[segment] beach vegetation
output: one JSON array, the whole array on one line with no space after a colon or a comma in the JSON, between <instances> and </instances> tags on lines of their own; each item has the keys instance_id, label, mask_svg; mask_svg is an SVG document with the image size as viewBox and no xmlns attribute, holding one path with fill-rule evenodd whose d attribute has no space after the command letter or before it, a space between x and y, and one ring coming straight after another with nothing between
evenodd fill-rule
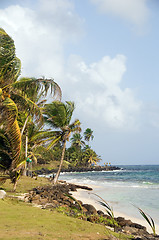
<instances>
[{"instance_id":1,"label":"beach vegetation","mask_svg":"<svg viewBox=\"0 0 159 240\"><path fill-rule=\"evenodd\" d=\"M32 206L21 201L14 199L7 199L9 198L0 201L1 217L3 217L3 221L0 222L0 228L4 230L1 233L1 239L8 239L12 240L19 239L19 240L24 239L28 240L35 239L35 240L42 239L50 240L55 239L63 239L68 240L72 239L76 240L83 239L97 240L106 239L113 239L113 235L118 239L127 240L132 238L123 234L113 233L113 232L101 225L92 223L68 216L56 210L51 211L47 210L43 210Z\"/></svg>"},{"instance_id":2,"label":"beach vegetation","mask_svg":"<svg viewBox=\"0 0 159 240\"><path fill-rule=\"evenodd\" d=\"M46 124L57 130L53 130L53 137L50 138L50 142L47 148L48 150L59 142L62 144L62 151L60 163L58 170L54 179L54 183L55 185L57 181L62 167L66 146L66 142L69 141L69 140L71 133L76 132L80 132L81 130L80 125L80 121L77 119L72 122L71 121L73 113L75 108L75 104L73 102L69 102L63 103L58 101L54 101L54 102L45 105L45 107L43 111Z\"/></svg>"},{"instance_id":3,"label":"beach vegetation","mask_svg":"<svg viewBox=\"0 0 159 240\"><path fill-rule=\"evenodd\" d=\"M21 62L16 55L16 50L13 39L2 29L0 29L0 109L1 113L0 120L0 170L2 175L1 180L3 180L10 178L14 184L14 189L16 188L17 180L22 174L26 176L26 167L32 168L32 163L35 170L41 167L39 166L35 166L35 162L39 165L58 169L58 170L53 183L56 183L62 167L67 168L90 167L96 165L101 159L89 145L89 141L94 138L92 129L88 128L84 131L82 136L80 122L78 119L71 122L75 107L75 105L72 101L64 103L61 102L62 92L60 87L53 79L37 78L32 77L28 78L24 77L20 77L21 73ZM53 102L47 105L48 93ZM71 142L70 147L66 148L66 143L70 138ZM28 158L31 164L27 165L26 161ZM51 129L46 128L49 125ZM87 141L88 145L84 142Z\"/></svg>"},{"instance_id":4,"label":"beach vegetation","mask_svg":"<svg viewBox=\"0 0 159 240\"><path fill-rule=\"evenodd\" d=\"M158 235L156 234L156 230L155 223L151 216L145 213L141 208L137 207L139 211L142 216L147 222L151 228L154 236Z\"/></svg>"},{"instance_id":5,"label":"beach vegetation","mask_svg":"<svg viewBox=\"0 0 159 240\"><path fill-rule=\"evenodd\" d=\"M47 95L47 91L50 90L53 95L57 95L57 92L61 94L61 91L59 87L54 81L53 79L46 79L42 78L38 79L32 78L19 78L21 71L21 63L20 59L16 55L16 51L13 39L0 27L0 113L1 111L0 120L0 126L3 133L3 138L1 138L3 145L2 151L0 151L0 156L3 163L1 166L7 175L6 180L9 176L14 184L14 188L16 187L17 177L19 177L21 170L25 164L25 159L23 154L24 148L25 150L25 158L27 153L27 136L25 142L25 147L23 145L22 137L27 125L28 120L30 115L35 121L39 122L42 118L42 114L41 109L38 105L44 95ZM21 129L19 123L18 118L20 115L22 112L21 116L26 116L24 123ZM7 141L4 141L4 136ZM26 136L28 134L26 130Z\"/></svg>"},{"instance_id":6,"label":"beach vegetation","mask_svg":"<svg viewBox=\"0 0 159 240\"><path fill-rule=\"evenodd\" d=\"M1 239L29 239L27 240L36 239L44 239L48 240L55 239L72 239L76 240L83 239L97 240L106 239L113 239L113 235L118 239L125 240L132 239L132 237L119 233L112 232L111 230L102 225L82 220L87 220L87 216L81 214L81 210L75 209L71 209L64 205L62 205L57 209L42 209L34 207L29 203L23 202L18 200L17 197L21 195L38 186L45 186L51 184L47 178L35 177L37 178L30 178L23 176L19 179L17 187L16 192L12 192L12 186L9 179L4 183L3 188L7 193L8 197L0 201L1 216L4 220L0 222L0 228L4 230L1 233Z\"/></svg>"},{"instance_id":7,"label":"beach vegetation","mask_svg":"<svg viewBox=\"0 0 159 240\"><path fill-rule=\"evenodd\" d=\"M101 160L100 156L98 156L94 150L89 148L87 148L87 149L83 151L82 160L82 161L86 166L90 166L95 165Z\"/></svg>"},{"instance_id":8,"label":"beach vegetation","mask_svg":"<svg viewBox=\"0 0 159 240\"><path fill-rule=\"evenodd\" d=\"M105 209L107 213L110 218L111 219L107 219L108 224L110 224L114 229L115 232L116 228L117 226L118 228L118 225L116 221L115 220L113 209L104 199L97 194L93 193L90 193L96 196L101 200L99 201L98 201L100 205L102 205Z\"/></svg>"},{"instance_id":9,"label":"beach vegetation","mask_svg":"<svg viewBox=\"0 0 159 240\"><path fill-rule=\"evenodd\" d=\"M88 146L91 139L92 141L94 137L93 135L93 131L89 128L87 128L84 132L84 139L88 142Z\"/></svg>"}]
</instances>

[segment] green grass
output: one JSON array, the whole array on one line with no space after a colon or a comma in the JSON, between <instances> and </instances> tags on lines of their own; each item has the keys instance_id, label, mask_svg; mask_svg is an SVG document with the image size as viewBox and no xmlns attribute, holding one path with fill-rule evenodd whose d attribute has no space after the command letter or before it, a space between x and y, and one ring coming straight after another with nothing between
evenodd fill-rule
<instances>
[{"instance_id":1,"label":"green grass","mask_svg":"<svg viewBox=\"0 0 159 240\"><path fill-rule=\"evenodd\" d=\"M40 177L35 178L31 178L23 176L18 180L17 188L16 189L16 193L23 193L27 192L33 188L38 186L42 186L50 184L49 179ZM7 192L12 192L13 190L13 184L11 184L10 180L7 180L4 184L0 186L2 188Z\"/></svg>"},{"instance_id":2,"label":"green grass","mask_svg":"<svg viewBox=\"0 0 159 240\"><path fill-rule=\"evenodd\" d=\"M0 200L0 218L1 216L0 225L1 232L0 235L0 240L39 240L94 240L111 239L111 234L112 234L123 240L130 239L126 236L117 234L118 233L113 233L105 227L101 225L92 223L75 218L67 216L62 213L60 213L56 210L51 211L49 210L43 210L39 208L33 207L31 204L20 201L6 197L4 200ZM47 179L41 178L37 178L37 180L25 177L22 177L19 181L17 187L17 194L20 193L26 192L33 187L50 183ZM9 195L11 194L12 186L8 180L3 186Z\"/></svg>"},{"instance_id":3,"label":"green grass","mask_svg":"<svg viewBox=\"0 0 159 240\"><path fill-rule=\"evenodd\" d=\"M56 211L52 211L44 210L33 207L29 204L25 204L25 203L10 199L0 200L1 217L0 228L2 230L0 235L0 239L13 239L11 240L19 239L44 239L48 240L55 239L90 239L86 237L90 237L92 239L101 239L105 234L105 228L101 226L88 223L81 220L75 219L61 214Z\"/></svg>"}]
</instances>

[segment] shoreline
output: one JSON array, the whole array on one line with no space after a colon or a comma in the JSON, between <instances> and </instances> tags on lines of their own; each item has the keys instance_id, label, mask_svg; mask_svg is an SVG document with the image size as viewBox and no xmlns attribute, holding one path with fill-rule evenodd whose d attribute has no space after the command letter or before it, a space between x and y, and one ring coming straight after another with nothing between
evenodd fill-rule
<instances>
[{"instance_id":1,"label":"shoreline","mask_svg":"<svg viewBox=\"0 0 159 240\"><path fill-rule=\"evenodd\" d=\"M104 207L100 205L97 201L93 196L91 193L92 192L96 189L94 188L98 188L98 186L91 185L87 185L85 186L89 187L93 189L91 192L87 190L81 189L77 189L76 193L75 191L73 191L71 192L72 196L78 200L82 201L85 204L89 204L93 205L96 209L97 211L100 210L104 212L106 215L106 211ZM142 220L142 217L140 218L133 217L122 212L118 211L113 211L115 217L122 217L126 219L126 220L130 220L135 223L139 224L145 227L149 233L152 233L152 229L151 228L144 218ZM157 224L155 224L156 228L156 233L159 234L159 225ZM75 182L74 184L76 184Z\"/></svg>"},{"instance_id":2,"label":"shoreline","mask_svg":"<svg viewBox=\"0 0 159 240\"><path fill-rule=\"evenodd\" d=\"M61 171L61 173L65 173L78 172L84 172L101 171L108 171L121 170L121 168L114 166L93 166L91 167L72 167L65 169L67 168L62 168ZM57 169L52 169L50 170L46 168L41 168L41 169L33 171L34 174L39 175L47 175L56 173L59 170Z\"/></svg>"}]
</instances>

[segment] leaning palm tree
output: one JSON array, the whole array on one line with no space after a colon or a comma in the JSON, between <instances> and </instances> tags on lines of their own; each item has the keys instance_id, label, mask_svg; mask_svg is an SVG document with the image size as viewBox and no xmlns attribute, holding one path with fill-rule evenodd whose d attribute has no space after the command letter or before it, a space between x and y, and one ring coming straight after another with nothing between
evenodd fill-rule
<instances>
[{"instance_id":1,"label":"leaning palm tree","mask_svg":"<svg viewBox=\"0 0 159 240\"><path fill-rule=\"evenodd\" d=\"M93 140L94 136L93 135L93 131L89 128L87 128L84 133L84 139L88 142L88 146L89 144L90 139Z\"/></svg>"},{"instance_id":2,"label":"leaning palm tree","mask_svg":"<svg viewBox=\"0 0 159 240\"><path fill-rule=\"evenodd\" d=\"M21 70L21 64L20 60L16 57L14 41L12 39L4 30L0 28L0 114L0 126L4 131L7 138L9 142L11 150L10 155L11 163L9 169L8 169L12 176L16 171L17 167L21 163L22 159L20 158L21 146L21 134L19 126L17 119L18 115L18 110L23 109L26 111L35 113L35 115L41 118L40 109L34 101L34 98L31 96L37 96L36 91L43 86L42 94L47 91L49 86L55 90L56 90L58 85L51 79L43 79L23 78L18 80Z\"/></svg>"},{"instance_id":3,"label":"leaning palm tree","mask_svg":"<svg viewBox=\"0 0 159 240\"><path fill-rule=\"evenodd\" d=\"M5 134L9 140L11 146L12 152L11 156L12 160L12 165L11 163L10 169L14 169L19 162L19 159L21 147L21 139L19 126L17 121L18 111L17 107L14 101L11 99L10 94L10 85L17 81L18 76L19 78L21 66L20 60L16 57L15 53L15 49L14 42L3 29L0 29L0 113L1 111L0 122L1 128L3 128L5 132Z\"/></svg>"},{"instance_id":4,"label":"leaning palm tree","mask_svg":"<svg viewBox=\"0 0 159 240\"><path fill-rule=\"evenodd\" d=\"M80 122L77 118L72 124L71 122L70 124L73 113L75 106L73 102L68 102L64 103L57 101L55 101L50 104L46 104L44 110L45 120L47 124L56 129L58 130L54 131L53 132L53 137L49 138L50 142L48 146L48 149L54 146L57 142L61 142L63 146L63 148L59 168L54 179L54 183L55 185L57 181L60 174L61 168L63 163L66 146L66 142L69 141L70 136L72 132L80 132L81 130L80 126Z\"/></svg>"}]
</instances>

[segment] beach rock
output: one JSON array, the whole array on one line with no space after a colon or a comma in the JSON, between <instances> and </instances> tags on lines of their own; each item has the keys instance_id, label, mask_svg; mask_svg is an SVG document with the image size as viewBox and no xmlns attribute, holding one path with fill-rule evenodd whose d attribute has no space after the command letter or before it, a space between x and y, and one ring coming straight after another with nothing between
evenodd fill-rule
<instances>
[{"instance_id":1,"label":"beach rock","mask_svg":"<svg viewBox=\"0 0 159 240\"><path fill-rule=\"evenodd\" d=\"M96 216L94 216L93 214L91 217L90 215L87 219L87 221L94 223L98 223L99 221L99 216L94 215Z\"/></svg>"},{"instance_id":2,"label":"beach rock","mask_svg":"<svg viewBox=\"0 0 159 240\"><path fill-rule=\"evenodd\" d=\"M46 203L43 207L45 209L49 209L57 207L54 205L56 204L50 203Z\"/></svg>"},{"instance_id":3,"label":"beach rock","mask_svg":"<svg viewBox=\"0 0 159 240\"><path fill-rule=\"evenodd\" d=\"M137 223L132 223L131 222L130 227L138 228L139 229L144 229L142 230L146 231L146 227L141 225Z\"/></svg>"},{"instance_id":4,"label":"beach rock","mask_svg":"<svg viewBox=\"0 0 159 240\"><path fill-rule=\"evenodd\" d=\"M85 186L79 185L75 185L77 184L73 185L77 188L78 188L91 191L92 190L94 190L92 188L84 185Z\"/></svg>"},{"instance_id":5,"label":"beach rock","mask_svg":"<svg viewBox=\"0 0 159 240\"><path fill-rule=\"evenodd\" d=\"M153 240L157 239L157 238L153 236L154 235L148 233L148 232L143 229L139 229L134 227L127 226L123 228L123 232L127 234L135 236L133 238L133 239L140 240Z\"/></svg>"},{"instance_id":6,"label":"beach rock","mask_svg":"<svg viewBox=\"0 0 159 240\"><path fill-rule=\"evenodd\" d=\"M90 214L95 214L96 216L97 212L94 206L89 204L84 204L82 205L86 210L87 208L87 213Z\"/></svg>"},{"instance_id":7,"label":"beach rock","mask_svg":"<svg viewBox=\"0 0 159 240\"><path fill-rule=\"evenodd\" d=\"M120 222L125 220L126 219L122 217L118 217L117 216L116 221Z\"/></svg>"},{"instance_id":8,"label":"beach rock","mask_svg":"<svg viewBox=\"0 0 159 240\"><path fill-rule=\"evenodd\" d=\"M100 210L98 210L97 213L99 216L103 216L104 214L104 212Z\"/></svg>"},{"instance_id":9,"label":"beach rock","mask_svg":"<svg viewBox=\"0 0 159 240\"><path fill-rule=\"evenodd\" d=\"M72 184L72 186L70 183L70 188L69 186L70 191L77 191L77 187L76 186Z\"/></svg>"},{"instance_id":10,"label":"beach rock","mask_svg":"<svg viewBox=\"0 0 159 240\"><path fill-rule=\"evenodd\" d=\"M93 166L91 167L70 167L66 169L64 168L61 169L61 172L83 172L98 171L107 171L120 170L120 168L115 166L104 166L106 167L98 166ZM39 175L45 175L49 174L56 173L58 169L53 169L49 170L46 168L42 168L39 170L35 170L33 173L34 176Z\"/></svg>"},{"instance_id":11,"label":"beach rock","mask_svg":"<svg viewBox=\"0 0 159 240\"><path fill-rule=\"evenodd\" d=\"M109 215L105 214L102 216L107 219L111 219L111 217Z\"/></svg>"},{"instance_id":12,"label":"beach rock","mask_svg":"<svg viewBox=\"0 0 159 240\"><path fill-rule=\"evenodd\" d=\"M118 221L118 224L122 227L126 226L130 226L132 223L132 221L130 220L125 220L125 219L121 221Z\"/></svg>"},{"instance_id":13,"label":"beach rock","mask_svg":"<svg viewBox=\"0 0 159 240\"><path fill-rule=\"evenodd\" d=\"M0 190L0 199L4 199L6 195L6 192L4 190Z\"/></svg>"}]
</instances>

